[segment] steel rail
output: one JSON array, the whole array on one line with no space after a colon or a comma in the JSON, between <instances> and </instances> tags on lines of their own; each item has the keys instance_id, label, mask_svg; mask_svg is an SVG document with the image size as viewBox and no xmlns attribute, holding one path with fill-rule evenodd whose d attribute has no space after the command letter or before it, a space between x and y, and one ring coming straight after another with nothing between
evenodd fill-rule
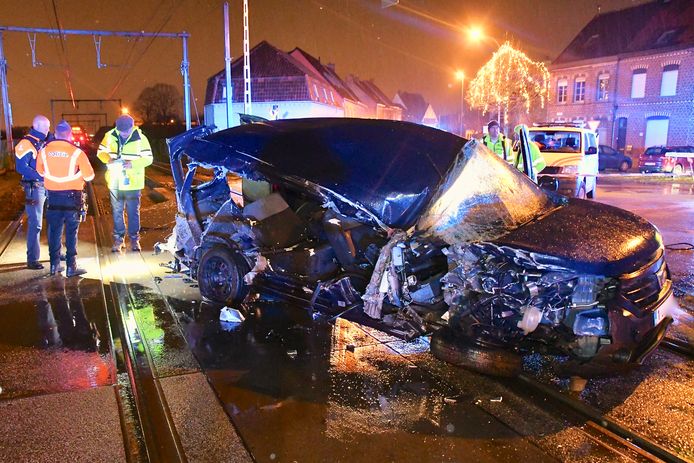
<instances>
[{"instance_id":1,"label":"steel rail","mask_svg":"<svg viewBox=\"0 0 694 463\"><path fill-rule=\"evenodd\" d=\"M117 335L122 349L124 368L127 373L135 403L137 417L144 439L148 462L186 462L187 460L159 381L155 376L152 358L143 336L134 318L133 309L135 302L132 295L127 289L128 283L124 275L117 276L113 274L109 235L106 231L102 220L98 220L98 211L96 197L92 185L88 184L88 193L92 207L97 216L94 222L97 250L104 287L109 295L116 321Z\"/></svg>"},{"instance_id":2,"label":"steel rail","mask_svg":"<svg viewBox=\"0 0 694 463\"><path fill-rule=\"evenodd\" d=\"M694 349L691 344L691 343L673 338L669 337L665 337L660 343L659 346L667 350L684 356L690 358L694 358Z\"/></svg>"},{"instance_id":3,"label":"steel rail","mask_svg":"<svg viewBox=\"0 0 694 463\"><path fill-rule=\"evenodd\" d=\"M587 419L590 426L602 432L608 436L617 436L621 442L630 444L638 448L640 454L654 461L664 461L670 463L688 463L688 461L675 453L641 434L628 428L603 414L597 409L563 393L551 386L544 384L529 376L521 374L517 378L525 385L530 387L546 398L558 402Z\"/></svg>"},{"instance_id":4,"label":"steel rail","mask_svg":"<svg viewBox=\"0 0 694 463\"><path fill-rule=\"evenodd\" d=\"M21 224L22 220L22 215L20 217L14 220L9 222L4 229L0 233L0 256L5 252L12 240L16 234Z\"/></svg>"}]
</instances>

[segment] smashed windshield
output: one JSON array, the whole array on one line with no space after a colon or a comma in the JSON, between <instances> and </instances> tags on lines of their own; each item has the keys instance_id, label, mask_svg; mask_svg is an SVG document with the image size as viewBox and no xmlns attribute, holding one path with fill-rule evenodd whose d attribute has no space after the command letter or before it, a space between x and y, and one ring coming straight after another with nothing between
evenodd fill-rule
<instances>
[{"instance_id":1,"label":"smashed windshield","mask_svg":"<svg viewBox=\"0 0 694 463\"><path fill-rule=\"evenodd\" d=\"M426 233L435 235L450 245L464 241L489 240L497 238L515 228L547 213L556 207L547 194L522 173L491 153L486 147L473 140L466 144L458 161L448 174L445 181L439 188L427 209L418 222L417 229Z\"/></svg>"},{"instance_id":2,"label":"smashed windshield","mask_svg":"<svg viewBox=\"0 0 694 463\"><path fill-rule=\"evenodd\" d=\"M530 139L538 144L542 152L575 153L581 152L581 132L546 130L530 130Z\"/></svg>"}]
</instances>

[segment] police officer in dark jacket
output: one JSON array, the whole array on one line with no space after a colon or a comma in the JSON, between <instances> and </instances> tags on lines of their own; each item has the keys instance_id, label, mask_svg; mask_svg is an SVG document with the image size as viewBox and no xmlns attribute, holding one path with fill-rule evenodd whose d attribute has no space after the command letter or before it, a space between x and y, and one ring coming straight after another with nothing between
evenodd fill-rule
<instances>
[{"instance_id":1,"label":"police officer in dark jacket","mask_svg":"<svg viewBox=\"0 0 694 463\"><path fill-rule=\"evenodd\" d=\"M44 115L37 115L33 120L32 127L27 135L22 138L15 147L16 163L16 171L22 175L21 182L25 192L25 210L27 217L27 268L39 270L44 268L40 261L40 234L42 226L44 204L46 197L43 178L36 170L37 154L47 141L51 122Z\"/></svg>"}]
</instances>

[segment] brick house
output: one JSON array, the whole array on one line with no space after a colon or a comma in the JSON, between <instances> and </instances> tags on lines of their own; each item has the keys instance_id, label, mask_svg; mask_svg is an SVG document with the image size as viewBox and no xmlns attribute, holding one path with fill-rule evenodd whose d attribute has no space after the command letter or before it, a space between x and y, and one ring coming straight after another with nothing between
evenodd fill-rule
<instances>
[{"instance_id":1,"label":"brick house","mask_svg":"<svg viewBox=\"0 0 694 463\"><path fill-rule=\"evenodd\" d=\"M601 143L637 156L648 146L694 144L694 2L690 0L660 0L617 11L599 14L592 19L550 66L552 87L547 109L548 120L557 121L587 121L599 122L598 131Z\"/></svg>"},{"instance_id":2,"label":"brick house","mask_svg":"<svg viewBox=\"0 0 694 463\"><path fill-rule=\"evenodd\" d=\"M333 65L325 65L299 47L287 53L263 40L250 50L252 115L273 119L288 119L312 117L353 117L395 119L401 119L401 108L393 104L372 81L364 81L352 76L346 81L340 78ZM239 113L243 113L243 57L233 60L231 67L233 100L233 118L227 124L225 74L223 69L208 79L205 102L205 123L223 127L239 125Z\"/></svg>"}]
</instances>

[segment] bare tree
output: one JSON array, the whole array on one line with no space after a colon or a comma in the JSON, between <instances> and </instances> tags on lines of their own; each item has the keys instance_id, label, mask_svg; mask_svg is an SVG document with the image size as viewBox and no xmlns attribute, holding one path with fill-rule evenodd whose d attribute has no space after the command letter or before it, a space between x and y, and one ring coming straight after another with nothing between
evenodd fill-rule
<instances>
[{"instance_id":1,"label":"bare tree","mask_svg":"<svg viewBox=\"0 0 694 463\"><path fill-rule=\"evenodd\" d=\"M172 119L178 122L180 113L179 108L182 99L176 87L172 85L163 83L158 83L150 87L145 88L140 94L134 105L135 110L144 121L150 123L169 123Z\"/></svg>"}]
</instances>

